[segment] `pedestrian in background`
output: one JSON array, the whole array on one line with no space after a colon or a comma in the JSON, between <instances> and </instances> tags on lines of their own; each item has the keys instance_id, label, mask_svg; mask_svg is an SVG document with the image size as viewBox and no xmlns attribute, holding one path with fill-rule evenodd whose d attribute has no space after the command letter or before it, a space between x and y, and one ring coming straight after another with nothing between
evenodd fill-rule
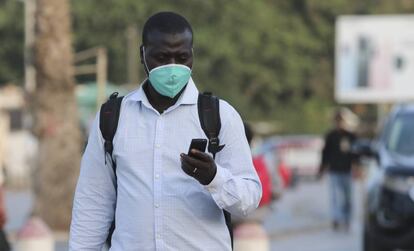
<instances>
[{"instance_id":1,"label":"pedestrian in background","mask_svg":"<svg viewBox=\"0 0 414 251\"><path fill-rule=\"evenodd\" d=\"M356 136L353 131L357 125L355 117L352 112L345 108L340 108L335 112L334 119L334 128L328 132L325 138L325 144L322 153L322 159L319 174L320 177L327 170L329 174L330 184L330 190L332 213L332 226L335 231L341 228L348 230L350 226L352 211L352 168L355 163L355 158L351 151L352 145L356 141Z\"/></svg>"}]
</instances>

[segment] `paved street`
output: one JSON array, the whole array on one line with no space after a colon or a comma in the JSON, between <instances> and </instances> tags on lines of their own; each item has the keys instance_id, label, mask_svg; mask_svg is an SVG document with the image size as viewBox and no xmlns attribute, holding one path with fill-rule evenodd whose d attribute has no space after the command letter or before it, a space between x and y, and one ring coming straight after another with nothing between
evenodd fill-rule
<instances>
[{"instance_id":1,"label":"paved street","mask_svg":"<svg viewBox=\"0 0 414 251\"><path fill-rule=\"evenodd\" d=\"M349 232L335 232L331 230L329 218L329 190L327 179L322 182L311 182L303 183L293 190L287 191L281 201L277 202L273 212L266 221L265 226L269 233L271 238L271 251L285 250L294 251L361 251L361 220L362 215L361 208L362 184L357 182L354 186L354 220Z\"/></svg>"},{"instance_id":2,"label":"paved street","mask_svg":"<svg viewBox=\"0 0 414 251\"><path fill-rule=\"evenodd\" d=\"M329 220L329 216L328 185L326 179L320 182L302 182L296 188L286 191L281 200L275 203L272 213L268 216L265 223L265 227L269 234L271 239L271 251L278 251L360 251L361 235L361 211L360 206L362 186L359 182L354 186L355 214L354 220L350 233L340 232L334 232L330 229ZM15 233L30 214L30 208L32 204L33 198L29 192L7 192L7 207L10 220L5 229L10 233ZM66 239L68 234L57 234L58 239L56 251L67 251Z\"/></svg>"},{"instance_id":3,"label":"paved street","mask_svg":"<svg viewBox=\"0 0 414 251\"><path fill-rule=\"evenodd\" d=\"M294 235L288 237L280 238L273 238L271 246L273 251L280 251L284 250L295 251L359 251L360 249L359 231L354 229L349 233L335 233L328 229L322 229Z\"/></svg>"}]
</instances>

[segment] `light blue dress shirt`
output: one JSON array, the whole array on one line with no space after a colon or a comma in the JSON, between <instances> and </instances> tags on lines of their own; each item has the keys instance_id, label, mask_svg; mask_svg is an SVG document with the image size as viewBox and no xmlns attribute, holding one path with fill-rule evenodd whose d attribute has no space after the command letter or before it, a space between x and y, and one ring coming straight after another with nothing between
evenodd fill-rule
<instances>
[{"instance_id":1,"label":"light blue dress shirt","mask_svg":"<svg viewBox=\"0 0 414 251\"><path fill-rule=\"evenodd\" d=\"M251 155L240 116L227 102L220 100L220 112L222 126L219 137L224 149L216 155L217 173L210 185L204 186L181 170L180 153L187 153L192 138L206 138L199 121L197 105L198 91L191 79L178 102L161 114L151 106L142 87L126 96L123 100L117 133L114 138L114 158L117 164L117 197L115 187L115 178L109 161L105 164L103 144L104 141L99 129L99 118L97 117L91 130L87 146L82 159L81 169L74 200L69 246L71 251L100 251L104 245L115 211L116 227L112 240L111 251L139 251L168 250L187 251L201 250L222 251L231 250L230 238L223 214L222 208L234 215L244 216L256 209L261 197L261 185L252 163Z\"/></svg>"}]
</instances>

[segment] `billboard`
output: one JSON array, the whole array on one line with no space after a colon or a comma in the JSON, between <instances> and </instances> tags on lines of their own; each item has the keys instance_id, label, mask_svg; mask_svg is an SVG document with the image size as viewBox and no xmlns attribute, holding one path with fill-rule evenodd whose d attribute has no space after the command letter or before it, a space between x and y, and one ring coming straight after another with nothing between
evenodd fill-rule
<instances>
[{"instance_id":1,"label":"billboard","mask_svg":"<svg viewBox=\"0 0 414 251\"><path fill-rule=\"evenodd\" d=\"M400 15L384 16L340 16L336 22L335 67L335 97L338 102L343 103L389 103L410 101L414 101L414 15Z\"/></svg>"}]
</instances>

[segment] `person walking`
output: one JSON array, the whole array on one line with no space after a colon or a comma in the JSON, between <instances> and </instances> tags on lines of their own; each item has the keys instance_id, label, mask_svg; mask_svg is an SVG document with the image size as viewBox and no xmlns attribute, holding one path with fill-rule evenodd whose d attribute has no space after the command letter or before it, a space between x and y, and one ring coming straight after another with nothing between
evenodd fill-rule
<instances>
[{"instance_id":1,"label":"person walking","mask_svg":"<svg viewBox=\"0 0 414 251\"><path fill-rule=\"evenodd\" d=\"M115 219L115 226L111 241L111 251L137 250L141 251L166 250L232 250L231 235L227 227L224 210L234 216L246 216L258 206L261 196L261 185L253 166L251 154L244 132L242 120L233 107L223 100L219 100L221 128L216 141L220 140L220 146L216 155L195 150L191 150L191 156L186 153L193 138L207 138L200 123L198 105L199 92L191 76L194 58L193 53L193 31L187 20L180 15L172 12L160 12L150 17L144 25L140 50L141 62L148 77L137 89L123 98L116 133L113 142L112 159L106 162L104 140L100 128L99 112L90 132L87 146L82 159L80 175L75 193L69 244L71 251L92 250L100 251L106 240L111 224ZM111 160L117 166L115 174L110 166Z\"/></svg>"},{"instance_id":2,"label":"person walking","mask_svg":"<svg viewBox=\"0 0 414 251\"><path fill-rule=\"evenodd\" d=\"M351 150L352 145L356 139L356 135L351 131L348 125L354 123L348 123L347 119L349 111L344 108L340 108L335 112L334 119L334 128L328 132L325 138L325 144L322 151L322 159L319 173L320 177L326 170L329 172L332 216L332 226L335 231L341 228L348 230L350 225L352 208L352 199L351 195L352 189L352 177L351 173L355 158Z\"/></svg>"}]
</instances>

